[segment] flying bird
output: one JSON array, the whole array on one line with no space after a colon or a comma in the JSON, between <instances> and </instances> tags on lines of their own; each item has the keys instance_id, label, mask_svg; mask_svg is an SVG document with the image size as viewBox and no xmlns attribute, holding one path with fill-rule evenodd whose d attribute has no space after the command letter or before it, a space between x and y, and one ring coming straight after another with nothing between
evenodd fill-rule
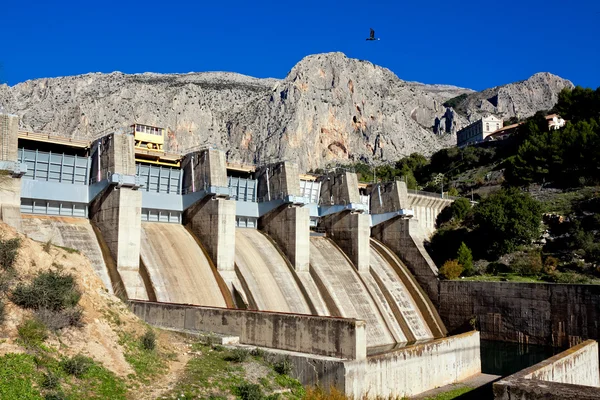
<instances>
[{"instance_id":1,"label":"flying bird","mask_svg":"<svg viewBox=\"0 0 600 400\"><path fill-rule=\"evenodd\" d=\"M371 27L370 30L370 37L365 40L370 41L380 40L379 38L375 38L375 32Z\"/></svg>"}]
</instances>

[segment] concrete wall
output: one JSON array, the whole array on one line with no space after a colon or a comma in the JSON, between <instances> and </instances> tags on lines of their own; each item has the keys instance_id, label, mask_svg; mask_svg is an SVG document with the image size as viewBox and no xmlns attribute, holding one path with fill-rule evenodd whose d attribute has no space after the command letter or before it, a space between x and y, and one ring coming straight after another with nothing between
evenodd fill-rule
<instances>
[{"instance_id":1,"label":"concrete wall","mask_svg":"<svg viewBox=\"0 0 600 400\"><path fill-rule=\"evenodd\" d=\"M370 265L370 216L367 214L361 214L348 211L344 211L323 217L320 222L320 226L324 227L327 234L340 248L350 259L359 272L368 272Z\"/></svg>"},{"instance_id":2,"label":"concrete wall","mask_svg":"<svg viewBox=\"0 0 600 400\"><path fill-rule=\"evenodd\" d=\"M259 219L259 228L272 237L282 250L294 268L298 271L309 271L309 234L310 236L309 225L310 217L308 208L288 205L283 205L267 214Z\"/></svg>"},{"instance_id":3,"label":"concrete wall","mask_svg":"<svg viewBox=\"0 0 600 400\"><path fill-rule=\"evenodd\" d=\"M321 182L321 190L320 194L321 204L325 205L334 204L339 204L360 203L360 195L358 187L358 179L356 174L354 173L343 171L336 171L318 178Z\"/></svg>"},{"instance_id":4,"label":"concrete wall","mask_svg":"<svg viewBox=\"0 0 600 400\"><path fill-rule=\"evenodd\" d=\"M151 325L183 331L194 332L211 332L220 334L238 336L241 344L246 344L347 359L364 359L366 355L366 345L365 322L359 320L303 315L204 307L165 303L156 303L131 301L130 305L134 313Z\"/></svg>"},{"instance_id":5,"label":"concrete wall","mask_svg":"<svg viewBox=\"0 0 600 400\"><path fill-rule=\"evenodd\" d=\"M438 306L438 269L424 247L425 234L422 232L421 227L414 218L409 219L401 217L396 217L372 228L371 233L373 237L383 243L399 257L407 266L418 282L434 304Z\"/></svg>"},{"instance_id":6,"label":"concrete wall","mask_svg":"<svg viewBox=\"0 0 600 400\"><path fill-rule=\"evenodd\" d=\"M193 192L205 189L210 186L214 186L227 187L226 159L225 154L221 151L210 149L199 152L193 153L187 155L182 163L182 168L185 172L184 175L183 186L189 192Z\"/></svg>"},{"instance_id":7,"label":"concrete wall","mask_svg":"<svg viewBox=\"0 0 600 400\"><path fill-rule=\"evenodd\" d=\"M141 217L142 195L141 191L124 187L119 189L114 186L110 186L90 204L90 219L100 231L114 261L121 279L125 287L127 298L140 299L148 299L151 289L142 279L139 266L141 235ZM107 177L109 172L132 176L136 174L134 151L134 136L127 134L112 134L101 139L100 169L103 180Z\"/></svg>"},{"instance_id":8,"label":"concrete wall","mask_svg":"<svg viewBox=\"0 0 600 400\"><path fill-rule=\"evenodd\" d=\"M587 398L600 398L600 374L598 350L598 343L592 340L588 340L542 362L494 383L494 397L498 400L554 399Z\"/></svg>"},{"instance_id":9,"label":"concrete wall","mask_svg":"<svg viewBox=\"0 0 600 400\"><path fill-rule=\"evenodd\" d=\"M380 214L397 211L408 206L409 204L406 182L398 181L381 183L374 186L371 190L371 201L370 199L371 214Z\"/></svg>"},{"instance_id":10,"label":"concrete wall","mask_svg":"<svg viewBox=\"0 0 600 400\"><path fill-rule=\"evenodd\" d=\"M258 181L257 196L262 201L266 201L280 199L286 195L301 196L299 171L297 165L289 162L281 162L260 167L255 173L255 177Z\"/></svg>"},{"instance_id":11,"label":"concrete wall","mask_svg":"<svg viewBox=\"0 0 600 400\"><path fill-rule=\"evenodd\" d=\"M379 355L371 356L361 361L346 361L324 357L310 356L281 352L280 357L287 357L294 366L293 376L300 380L303 385L319 386L327 390L333 387L352 398L376 397L387 398L399 398L405 396L412 396L442 386L463 380L481 372L481 366L479 344L479 334L475 331L460 335L411 346Z\"/></svg>"},{"instance_id":12,"label":"concrete wall","mask_svg":"<svg viewBox=\"0 0 600 400\"><path fill-rule=\"evenodd\" d=\"M469 320L475 316L483 339L561 346L573 345L587 339L600 339L600 285L581 285L538 283L494 282L440 281L439 312L449 331L456 331L468 325Z\"/></svg>"},{"instance_id":13,"label":"concrete wall","mask_svg":"<svg viewBox=\"0 0 600 400\"><path fill-rule=\"evenodd\" d=\"M192 232L200 241L207 251L209 256L218 270L227 271L231 271L234 269L235 229L236 205L235 201L221 198L210 197L206 197L184 212L184 220Z\"/></svg>"},{"instance_id":14,"label":"concrete wall","mask_svg":"<svg viewBox=\"0 0 600 400\"><path fill-rule=\"evenodd\" d=\"M21 229L20 199L21 191L21 179L14 177L10 174L0 170L0 220L20 231ZM18 159L18 129L19 119L17 115L0 114L0 161L16 162Z\"/></svg>"},{"instance_id":15,"label":"concrete wall","mask_svg":"<svg viewBox=\"0 0 600 400\"><path fill-rule=\"evenodd\" d=\"M435 197L435 193L433 196L408 193L407 199L409 204L402 208L412 209L414 214L414 220L418 221L419 224L424 235L424 239L428 239L432 236L436 229L436 219L443 209L451 204L454 200Z\"/></svg>"},{"instance_id":16,"label":"concrete wall","mask_svg":"<svg viewBox=\"0 0 600 400\"><path fill-rule=\"evenodd\" d=\"M384 397L409 396L415 395L431 389L460 381L477 374L481 372L479 332L474 331L413 346L380 355L368 357L366 375L363 384L346 382L346 393L358 397L368 393Z\"/></svg>"}]
</instances>

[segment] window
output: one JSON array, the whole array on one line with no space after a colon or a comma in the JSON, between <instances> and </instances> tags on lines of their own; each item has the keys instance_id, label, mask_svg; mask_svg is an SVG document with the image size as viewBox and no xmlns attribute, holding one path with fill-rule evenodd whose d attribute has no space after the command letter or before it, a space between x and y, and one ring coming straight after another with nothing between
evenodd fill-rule
<instances>
[{"instance_id":1,"label":"window","mask_svg":"<svg viewBox=\"0 0 600 400\"><path fill-rule=\"evenodd\" d=\"M496 123L496 130L500 129L499 123Z\"/></svg>"},{"instance_id":2,"label":"window","mask_svg":"<svg viewBox=\"0 0 600 400\"><path fill-rule=\"evenodd\" d=\"M490 130L489 125L489 123L486 123L486 131L489 131Z\"/></svg>"}]
</instances>

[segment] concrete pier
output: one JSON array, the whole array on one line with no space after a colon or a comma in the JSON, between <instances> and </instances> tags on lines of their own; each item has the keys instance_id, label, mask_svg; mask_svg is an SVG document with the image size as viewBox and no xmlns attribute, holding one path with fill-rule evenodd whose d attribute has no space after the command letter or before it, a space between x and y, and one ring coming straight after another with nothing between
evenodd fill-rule
<instances>
[{"instance_id":1,"label":"concrete pier","mask_svg":"<svg viewBox=\"0 0 600 400\"><path fill-rule=\"evenodd\" d=\"M225 154L219 150L208 149L197 153L189 154L183 162L184 174L184 186L192 193L205 191L207 195L184 212L184 222L196 237L200 240L217 269L221 271L234 271L235 228L236 206L234 201L230 200L226 197L221 197L215 193L228 186L227 181Z\"/></svg>"},{"instance_id":2,"label":"concrete pier","mask_svg":"<svg viewBox=\"0 0 600 400\"><path fill-rule=\"evenodd\" d=\"M336 171L320 178L322 183L321 190L321 205L333 212L322 217L319 225L326 230L327 234L342 250L348 256L359 272L369 271L370 262L370 218L368 214L364 214L361 205L357 174L345 171Z\"/></svg>"},{"instance_id":3,"label":"concrete pier","mask_svg":"<svg viewBox=\"0 0 600 400\"><path fill-rule=\"evenodd\" d=\"M20 231L21 229L21 216L20 212L21 192L20 166L17 162L18 158L18 129L19 121L18 116L7 114L0 114L0 220Z\"/></svg>"},{"instance_id":4,"label":"concrete pier","mask_svg":"<svg viewBox=\"0 0 600 400\"><path fill-rule=\"evenodd\" d=\"M112 134L101 139L100 148L100 171L101 179L108 179L113 183L99 196L90 204L90 217L92 221L100 231L115 263L124 287L126 298L148 300L148 289L142 279L139 267L142 194L135 185L134 137L130 135L120 134ZM114 288L116 294L121 294L119 288Z\"/></svg>"},{"instance_id":5,"label":"concrete pier","mask_svg":"<svg viewBox=\"0 0 600 400\"><path fill-rule=\"evenodd\" d=\"M309 209L293 202L288 202L262 216L258 222L258 227L272 238L282 250L294 268L298 271L309 271L309 226L310 220ZM298 167L294 164L287 162L283 162L262 167L257 171L256 176L258 180L258 197L264 201L271 201L282 200L292 197L301 197L300 182Z\"/></svg>"}]
</instances>

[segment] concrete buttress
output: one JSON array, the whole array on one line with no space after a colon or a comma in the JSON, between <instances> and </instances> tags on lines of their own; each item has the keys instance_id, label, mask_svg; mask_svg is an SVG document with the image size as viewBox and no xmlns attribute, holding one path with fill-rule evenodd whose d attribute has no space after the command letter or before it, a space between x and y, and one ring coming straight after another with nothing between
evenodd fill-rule
<instances>
[{"instance_id":1,"label":"concrete buttress","mask_svg":"<svg viewBox=\"0 0 600 400\"><path fill-rule=\"evenodd\" d=\"M308 208L293 204L284 204L261 217L258 222L259 229L265 232L277 243L293 266L298 271L309 271L309 225L310 217ZM287 162L282 162L263 167L257 172L258 186L258 196L266 201L282 199L288 196L301 196L299 172L297 165Z\"/></svg>"},{"instance_id":2,"label":"concrete buttress","mask_svg":"<svg viewBox=\"0 0 600 400\"><path fill-rule=\"evenodd\" d=\"M0 114L0 220L20 231L21 229L21 216L20 212L21 196L21 182L20 175L15 173L17 168L18 152L18 131L19 119L17 115Z\"/></svg>"},{"instance_id":3,"label":"concrete buttress","mask_svg":"<svg viewBox=\"0 0 600 400\"><path fill-rule=\"evenodd\" d=\"M141 276L139 263L140 257L142 193L134 188L111 185L90 204L90 216L92 221L100 231L108 249L114 260L124 288L114 288L117 294L121 290L125 291L127 298L147 300L150 291ZM101 145L100 168L102 179L107 179L112 173L130 177L135 175L134 140L133 135L121 134L112 134L102 139Z\"/></svg>"},{"instance_id":4,"label":"concrete buttress","mask_svg":"<svg viewBox=\"0 0 600 400\"><path fill-rule=\"evenodd\" d=\"M234 271L234 265L236 202L213 194L209 194L185 211L184 221L191 231L200 241L208 253L211 260L220 271ZM185 175L184 186L192 192L207 190L211 187L228 188L225 154L219 150L208 149L188 155L182 167L187 171Z\"/></svg>"}]
</instances>

